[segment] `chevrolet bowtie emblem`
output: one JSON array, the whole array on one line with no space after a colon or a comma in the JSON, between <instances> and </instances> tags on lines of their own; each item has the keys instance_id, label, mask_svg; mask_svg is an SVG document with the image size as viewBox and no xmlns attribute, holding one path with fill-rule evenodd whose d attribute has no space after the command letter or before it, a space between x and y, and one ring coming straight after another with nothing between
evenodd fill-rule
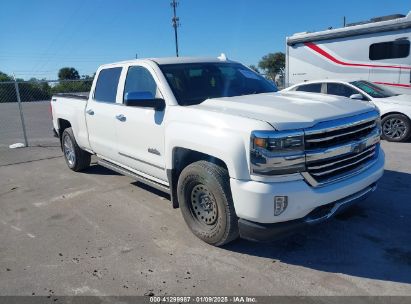
<instances>
[{"instance_id":1,"label":"chevrolet bowtie emblem","mask_svg":"<svg viewBox=\"0 0 411 304\"><path fill-rule=\"evenodd\" d=\"M359 153L363 152L366 148L366 142L362 142L360 143L356 143L352 145L351 150L351 151L355 153Z\"/></svg>"}]
</instances>

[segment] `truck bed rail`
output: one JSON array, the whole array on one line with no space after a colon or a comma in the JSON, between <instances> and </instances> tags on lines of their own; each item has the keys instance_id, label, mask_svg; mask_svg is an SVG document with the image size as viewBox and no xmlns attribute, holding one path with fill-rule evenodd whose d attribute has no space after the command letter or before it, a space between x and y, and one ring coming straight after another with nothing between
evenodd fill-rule
<instances>
[{"instance_id":1,"label":"truck bed rail","mask_svg":"<svg viewBox=\"0 0 411 304\"><path fill-rule=\"evenodd\" d=\"M89 96L89 93L87 92L81 92L79 93L58 93L53 95L52 98L53 100L56 97L61 97L68 98L79 99L88 100Z\"/></svg>"}]
</instances>

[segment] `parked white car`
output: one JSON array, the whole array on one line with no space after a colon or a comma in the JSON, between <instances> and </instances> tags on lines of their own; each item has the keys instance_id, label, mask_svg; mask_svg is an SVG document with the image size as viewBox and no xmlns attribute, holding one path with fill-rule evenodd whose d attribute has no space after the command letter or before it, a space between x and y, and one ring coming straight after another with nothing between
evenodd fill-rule
<instances>
[{"instance_id":1,"label":"parked white car","mask_svg":"<svg viewBox=\"0 0 411 304\"><path fill-rule=\"evenodd\" d=\"M375 104L381 112L382 126L382 138L391 141L399 142L406 141L411 138L411 95L403 94L397 94L383 87L365 80L338 80L327 79L321 80L309 81L291 86L281 92L288 92L292 91L318 93L347 97L351 99L371 102Z\"/></svg>"},{"instance_id":2,"label":"parked white car","mask_svg":"<svg viewBox=\"0 0 411 304\"><path fill-rule=\"evenodd\" d=\"M353 203L363 199L374 190L384 170L384 153L380 146L380 114L372 105L338 97L312 95L304 98L278 93L276 87L258 74L241 64L222 58L155 58L127 61L101 66L97 71L89 97L70 95L57 95L52 97L53 126L60 139L67 165L74 171L85 170L90 164L90 156L94 153L99 164L170 193L173 206L179 207L188 226L195 235L206 242L218 246L234 240L239 236L254 240L270 240L306 226L323 222Z\"/></svg>"}]
</instances>

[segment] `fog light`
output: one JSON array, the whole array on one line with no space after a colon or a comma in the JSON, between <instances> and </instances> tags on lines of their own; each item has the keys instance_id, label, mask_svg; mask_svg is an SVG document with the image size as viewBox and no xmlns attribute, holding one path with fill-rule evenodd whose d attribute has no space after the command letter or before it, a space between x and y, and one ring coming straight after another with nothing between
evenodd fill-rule
<instances>
[{"instance_id":1,"label":"fog light","mask_svg":"<svg viewBox=\"0 0 411 304\"><path fill-rule=\"evenodd\" d=\"M287 207L288 205L288 196L275 196L274 199L274 215L277 216L283 213Z\"/></svg>"}]
</instances>

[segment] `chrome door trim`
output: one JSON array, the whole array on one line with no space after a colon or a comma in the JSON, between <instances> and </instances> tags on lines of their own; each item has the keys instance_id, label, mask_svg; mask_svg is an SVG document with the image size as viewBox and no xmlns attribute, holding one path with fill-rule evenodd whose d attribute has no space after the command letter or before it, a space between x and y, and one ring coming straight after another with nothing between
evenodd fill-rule
<instances>
[{"instance_id":1,"label":"chrome door trim","mask_svg":"<svg viewBox=\"0 0 411 304\"><path fill-rule=\"evenodd\" d=\"M159 166L148 162L134 157L121 152L118 152L119 155L129 158L134 160L151 166L162 170L165 170L165 167Z\"/></svg>"}]
</instances>

